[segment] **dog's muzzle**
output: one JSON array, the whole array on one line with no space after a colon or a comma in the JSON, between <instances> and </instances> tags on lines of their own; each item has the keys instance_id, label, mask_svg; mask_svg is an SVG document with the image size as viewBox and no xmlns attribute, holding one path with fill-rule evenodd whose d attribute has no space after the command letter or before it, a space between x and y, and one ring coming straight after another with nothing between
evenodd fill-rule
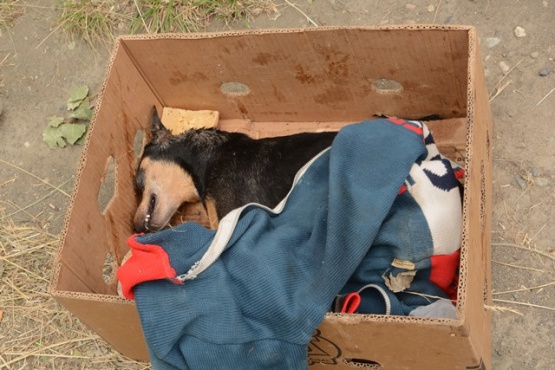
<instances>
[{"instance_id":1,"label":"dog's muzzle","mask_svg":"<svg viewBox=\"0 0 555 370\"><path fill-rule=\"evenodd\" d=\"M151 231L150 228L150 223L151 215L154 210L156 202L156 195L152 194L150 197L148 210L145 216L144 222L143 225L145 230L147 231Z\"/></svg>"}]
</instances>

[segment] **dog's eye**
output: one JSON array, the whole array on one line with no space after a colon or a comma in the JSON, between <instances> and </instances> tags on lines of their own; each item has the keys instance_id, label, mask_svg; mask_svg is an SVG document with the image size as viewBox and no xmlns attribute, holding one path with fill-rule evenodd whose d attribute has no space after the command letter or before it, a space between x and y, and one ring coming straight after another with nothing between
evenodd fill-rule
<instances>
[{"instance_id":1,"label":"dog's eye","mask_svg":"<svg viewBox=\"0 0 555 370\"><path fill-rule=\"evenodd\" d=\"M135 188L135 190L139 193L143 193L145 184L144 186L145 173L144 169L140 168L137 171L135 178L135 184L134 182Z\"/></svg>"}]
</instances>

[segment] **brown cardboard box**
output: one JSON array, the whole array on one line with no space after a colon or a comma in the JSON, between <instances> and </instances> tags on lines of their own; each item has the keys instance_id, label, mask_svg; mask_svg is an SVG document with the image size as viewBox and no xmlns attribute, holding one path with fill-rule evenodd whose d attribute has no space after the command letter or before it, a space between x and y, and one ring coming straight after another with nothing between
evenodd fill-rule
<instances>
[{"instance_id":1,"label":"brown cardboard box","mask_svg":"<svg viewBox=\"0 0 555 370\"><path fill-rule=\"evenodd\" d=\"M55 298L127 357L146 361L148 357L134 303L117 297L113 263L120 262L127 251L126 240L132 232L132 217L137 203L132 183L136 161L149 128L151 106L219 111L221 129L244 131L256 137L305 131L330 130L380 114L411 118L437 114L444 120L428 122L441 152L466 166L460 282L456 320L385 316L328 314L309 345L308 359L312 369L366 367L385 369L490 369L490 313L486 307L490 300L490 231L491 209L491 117L475 28L463 26L389 26L373 28L321 28L297 30L274 30L202 34L123 37L118 40L89 132L54 269L51 291ZM204 221L202 207L185 209L185 219Z\"/></svg>"}]
</instances>

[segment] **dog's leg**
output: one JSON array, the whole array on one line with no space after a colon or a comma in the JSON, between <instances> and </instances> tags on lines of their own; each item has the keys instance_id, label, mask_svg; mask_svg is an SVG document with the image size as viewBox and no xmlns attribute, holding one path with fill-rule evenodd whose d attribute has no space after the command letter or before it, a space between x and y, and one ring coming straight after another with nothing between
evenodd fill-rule
<instances>
[{"instance_id":1,"label":"dog's leg","mask_svg":"<svg viewBox=\"0 0 555 370\"><path fill-rule=\"evenodd\" d=\"M216 209L216 204L214 200L214 199L208 197L205 201L205 205L207 213L209 225L210 229L214 230L218 228L219 222L219 220Z\"/></svg>"}]
</instances>

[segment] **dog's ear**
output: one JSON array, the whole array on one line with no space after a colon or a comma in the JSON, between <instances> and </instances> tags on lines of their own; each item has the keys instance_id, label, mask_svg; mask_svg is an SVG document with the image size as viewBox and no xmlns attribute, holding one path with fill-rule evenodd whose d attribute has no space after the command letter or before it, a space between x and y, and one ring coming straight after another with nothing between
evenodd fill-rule
<instances>
[{"instance_id":1,"label":"dog's ear","mask_svg":"<svg viewBox=\"0 0 555 370\"><path fill-rule=\"evenodd\" d=\"M157 145L162 145L168 142L172 135L170 131L164 126L158 114L157 110L155 106L153 106L152 113L152 118L150 132L151 132L152 142Z\"/></svg>"}]
</instances>

